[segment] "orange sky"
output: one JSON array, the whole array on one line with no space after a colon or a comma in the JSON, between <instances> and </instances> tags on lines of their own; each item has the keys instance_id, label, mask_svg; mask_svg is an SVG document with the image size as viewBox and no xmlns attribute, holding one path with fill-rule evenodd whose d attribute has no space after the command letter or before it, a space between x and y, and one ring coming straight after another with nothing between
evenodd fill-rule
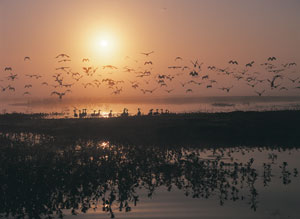
<instances>
[{"instance_id":1,"label":"orange sky","mask_svg":"<svg viewBox=\"0 0 300 219\"><path fill-rule=\"evenodd\" d=\"M16 87L16 92L1 92L0 98L22 96L26 90L33 96L42 96L49 97L52 91L64 92L64 88L49 87L55 84L52 75L59 72L54 69L65 65L85 76L78 82L74 81L70 75L62 71L64 83L73 83L72 92L67 96L110 96L115 89L123 87L120 95L145 97L140 89L156 89L152 96L193 95L207 96L220 95L256 95L255 90L267 90L266 95L300 95L300 89L294 88L300 85L291 82L288 78L295 79L299 76L300 54L300 28L300 2L296 0L280 1L267 0L241 1L237 0L219 1L171 1L115 1L77 1L71 0L32 1L1 0L0 5L0 22L1 27L0 44L0 84L3 88L9 85ZM284 70L284 78L277 83L289 90L270 89L268 82L257 85L255 89L247 85L247 81L238 81L231 76L217 72L208 71L207 66L214 65L220 68L230 67L231 75L243 70L246 64L254 60L256 65L248 72L252 78L258 70L257 79L271 79L273 75L258 64L266 62L269 56L274 56L278 59L274 63L278 67L286 63L295 62L299 65ZM82 84L97 80L101 81L106 78L125 81L114 88L108 88L103 82L99 89L95 87L84 89ZM197 60L204 65L198 77L191 77L189 73L192 68L191 60ZM124 72L124 66L140 71L151 70L151 77L136 78L137 73ZM175 77L172 81L166 80L167 86L162 87L157 82L157 74L171 75ZM60 52L70 55L72 61L66 64L58 63L55 58ZM82 70L84 66L100 67L94 76L86 76ZM208 74L210 79L219 82L211 89L207 89L208 82L201 78ZM13 68L12 74L18 74L17 79L12 81L6 79L11 74L3 69L8 66ZM180 71L168 69L171 65L190 66L190 70ZM102 70L102 65L115 65L119 69L112 71ZM191 80L202 82L201 86L189 84L182 88L181 83L185 83ZM44 76L38 80L29 79L25 74L38 74ZM234 68L227 63L231 59L239 61L239 65ZM234 86L228 94L219 88ZM136 81L140 86L136 89L132 88L130 81ZM24 85L33 83L33 87L28 90L24 89ZM107 48L98 44L103 40L108 42ZM148 58L140 53L154 51ZM81 58L90 58L90 63L83 63ZM177 56L183 57L183 61L174 61ZM152 60L153 65L144 65L144 62ZM24 61L24 56L30 56L31 61ZM48 82L49 86L42 86L41 82ZM193 89L192 93L186 93L186 89ZM170 95L164 90L173 90Z\"/></svg>"}]
</instances>

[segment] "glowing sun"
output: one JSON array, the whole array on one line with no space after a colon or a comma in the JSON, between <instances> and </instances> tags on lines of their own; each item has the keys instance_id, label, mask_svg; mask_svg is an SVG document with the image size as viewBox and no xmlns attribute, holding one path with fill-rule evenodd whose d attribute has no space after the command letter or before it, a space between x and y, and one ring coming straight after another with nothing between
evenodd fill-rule
<instances>
[{"instance_id":1,"label":"glowing sun","mask_svg":"<svg viewBox=\"0 0 300 219\"><path fill-rule=\"evenodd\" d=\"M95 37L91 40L89 41L91 42L90 47L92 50L95 56L102 59L102 61L112 61L112 58L117 56L119 47L118 48L119 45L118 40L114 34L102 33L95 33L94 36Z\"/></svg>"},{"instance_id":2,"label":"glowing sun","mask_svg":"<svg viewBox=\"0 0 300 219\"><path fill-rule=\"evenodd\" d=\"M107 47L109 44L107 40L103 39L104 40L101 40L99 44L100 44L101 47Z\"/></svg>"}]
</instances>

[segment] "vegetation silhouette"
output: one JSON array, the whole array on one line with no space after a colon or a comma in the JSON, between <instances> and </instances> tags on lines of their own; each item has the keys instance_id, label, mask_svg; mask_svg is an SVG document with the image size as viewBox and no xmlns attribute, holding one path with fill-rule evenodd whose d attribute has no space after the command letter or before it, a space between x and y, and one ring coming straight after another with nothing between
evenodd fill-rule
<instances>
[{"instance_id":1,"label":"vegetation silhouette","mask_svg":"<svg viewBox=\"0 0 300 219\"><path fill-rule=\"evenodd\" d=\"M253 165L254 159L239 163L233 161L230 156L235 150L246 152L251 149L242 147L229 149L222 148L214 149L211 156L201 156L204 149L199 149L192 147L153 147L115 145L108 142L95 140L83 140L79 138L64 140L47 135L24 133L2 133L0 137L1 146L0 151L0 215L7 217L11 216L17 218L52 218L56 216L63 218L63 210L68 209L71 214L85 213L89 210L102 208L111 218L115 217L114 210L129 212L139 201L138 190L144 189L150 198L158 188L164 186L170 191L175 188L181 190L183 194L190 197L207 199L213 197L217 198L221 206L227 201L245 201L255 211L258 206L257 197L259 193L255 186L256 182L263 181L266 187L274 176L271 171L276 157L276 153L271 153L268 160L264 165L262 174ZM289 184L293 178L298 176L298 169L290 170L286 162L281 165L282 170L280 177L283 184Z\"/></svg>"},{"instance_id":2,"label":"vegetation silhouette","mask_svg":"<svg viewBox=\"0 0 300 219\"><path fill-rule=\"evenodd\" d=\"M107 140L115 144L130 145L169 145L173 146L192 145L197 146L201 145L220 146L237 146L242 145L249 146L253 145L258 146L264 146L285 145L286 147L295 146L299 146L299 137L300 111L284 111L246 112L238 111L227 113L194 113L180 114L166 113L155 115L156 112L151 109L148 115L134 116L129 116L126 107L121 117L113 117L112 112L110 118L87 118L86 108L83 112L79 112L79 118L69 119L47 119L43 117L47 114L4 114L0 115L0 132L6 133L6 132L46 134L60 138L73 138L73 136L77 136L81 138Z\"/></svg>"}]
</instances>

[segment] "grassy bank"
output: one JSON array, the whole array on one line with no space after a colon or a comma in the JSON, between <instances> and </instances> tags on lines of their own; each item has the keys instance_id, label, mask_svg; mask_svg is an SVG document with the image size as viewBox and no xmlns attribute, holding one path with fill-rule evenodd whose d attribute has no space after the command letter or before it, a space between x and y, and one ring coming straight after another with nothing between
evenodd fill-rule
<instances>
[{"instance_id":1,"label":"grassy bank","mask_svg":"<svg viewBox=\"0 0 300 219\"><path fill-rule=\"evenodd\" d=\"M72 138L96 138L125 143L126 144L155 144L159 145L172 144L180 145L187 144L196 145L194 144L243 145L300 145L300 111L271 111L266 112L241 112L219 113L202 113L180 114L174 114L159 116L123 117L114 118L80 119L43 119L40 115L8 114L0 116L0 131L5 133L8 132L30 132L49 135L65 139Z\"/></svg>"}]
</instances>

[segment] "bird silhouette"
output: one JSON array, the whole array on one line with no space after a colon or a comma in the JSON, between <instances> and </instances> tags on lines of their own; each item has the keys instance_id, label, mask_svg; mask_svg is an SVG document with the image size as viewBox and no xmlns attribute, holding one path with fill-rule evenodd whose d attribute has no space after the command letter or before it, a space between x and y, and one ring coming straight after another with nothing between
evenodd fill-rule
<instances>
[{"instance_id":1,"label":"bird silhouette","mask_svg":"<svg viewBox=\"0 0 300 219\"><path fill-rule=\"evenodd\" d=\"M250 84L248 83L246 84L253 88L257 85L258 82L254 84Z\"/></svg>"},{"instance_id":2,"label":"bird silhouette","mask_svg":"<svg viewBox=\"0 0 300 219\"><path fill-rule=\"evenodd\" d=\"M278 87L275 85L275 80L278 78L282 78L282 76L280 75L276 75L270 80L271 79L267 79L267 80L270 84L271 89Z\"/></svg>"},{"instance_id":3,"label":"bird silhouette","mask_svg":"<svg viewBox=\"0 0 300 219\"><path fill-rule=\"evenodd\" d=\"M141 116L141 112L139 107L138 110L138 111L136 115L139 116Z\"/></svg>"},{"instance_id":4,"label":"bird silhouette","mask_svg":"<svg viewBox=\"0 0 300 219\"><path fill-rule=\"evenodd\" d=\"M108 115L110 117L112 117L113 116L112 111L111 109Z\"/></svg>"},{"instance_id":5,"label":"bird silhouette","mask_svg":"<svg viewBox=\"0 0 300 219\"><path fill-rule=\"evenodd\" d=\"M164 90L168 93L170 93L175 89L169 89L171 90Z\"/></svg>"},{"instance_id":6,"label":"bird silhouette","mask_svg":"<svg viewBox=\"0 0 300 219\"><path fill-rule=\"evenodd\" d=\"M146 55L144 56L149 56L151 54L155 52L153 51L149 52L143 52L140 54Z\"/></svg>"},{"instance_id":7,"label":"bird silhouette","mask_svg":"<svg viewBox=\"0 0 300 219\"><path fill-rule=\"evenodd\" d=\"M143 63L145 64L143 65L151 64L152 66L153 62L151 61L147 61Z\"/></svg>"},{"instance_id":8,"label":"bird silhouette","mask_svg":"<svg viewBox=\"0 0 300 219\"><path fill-rule=\"evenodd\" d=\"M238 62L234 60L231 60L227 63L232 64L238 65Z\"/></svg>"},{"instance_id":9,"label":"bird silhouette","mask_svg":"<svg viewBox=\"0 0 300 219\"><path fill-rule=\"evenodd\" d=\"M61 58L59 57L65 58L69 58L71 57L66 54L62 54L64 53L58 55L54 58Z\"/></svg>"},{"instance_id":10,"label":"bird silhouette","mask_svg":"<svg viewBox=\"0 0 300 219\"><path fill-rule=\"evenodd\" d=\"M199 66L198 61L198 60L194 61L191 61L192 64L195 69L197 66L198 64Z\"/></svg>"},{"instance_id":11,"label":"bird silhouette","mask_svg":"<svg viewBox=\"0 0 300 219\"><path fill-rule=\"evenodd\" d=\"M187 66L183 66L182 69L183 72L185 69L189 69L189 67Z\"/></svg>"},{"instance_id":12,"label":"bird silhouette","mask_svg":"<svg viewBox=\"0 0 300 219\"><path fill-rule=\"evenodd\" d=\"M250 61L252 62L246 64L245 66L248 67L252 67L255 62L254 61Z\"/></svg>"},{"instance_id":13,"label":"bird silhouette","mask_svg":"<svg viewBox=\"0 0 300 219\"><path fill-rule=\"evenodd\" d=\"M69 59L63 59L58 61L59 63L62 62L68 62L72 60Z\"/></svg>"},{"instance_id":14,"label":"bird silhouette","mask_svg":"<svg viewBox=\"0 0 300 219\"><path fill-rule=\"evenodd\" d=\"M194 70L189 73L192 77L198 76L198 72L197 72Z\"/></svg>"},{"instance_id":15,"label":"bird silhouette","mask_svg":"<svg viewBox=\"0 0 300 219\"><path fill-rule=\"evenodd\" d=\"M217 68L214 66L208 66L207 68L210 70L215 70Z\"/></svg>"},{"instance_id":16,"label":"bird silhouette","mask_svg":"<svg viewBox=\"0 0 300 219\"><path fill-rule=\"evenodd\" d=\"M57 70L61 70L66 71L66 69L71 68L69 67L61 66L63 67L59 67L55 69Z\"/></svg>"},{"instance_id":17,"label":"bird silhouette","mask_svg":"<svg viewBox=\"0 0 300 219\"><path fill-rule=\"evenodd\" d=\"M13 80L17 79L18 74L17 76L17 74L12 74L12 73L6 78L9 80L15 81Z\"/></svg>"},{"instance_id":18,"label":"bird silhouette","mask_svg":"<svg viewBox=\"0 0 300 219\"><path fill-rule=\"evenodd\" d=\"M118 68L112 65L106 65L101 67L104 69L108 68L111 69L118 69Z\"/></svg>"},{"instance_id":19,"label":"bird silhouette","mask_svg":"<svg viewBox=\"0 0 300 219\"><path fill-rule=\"evenodd\" d=\"M15 89L15 88L10 85L8 85L7 88L9 91L13 91L14 93Z\"/></svg>"},{"instance_id":20,"label":"bird silhouette","mask_svg":"<svg viewBox=\"0 0 300 219\"><path fill-rule=\"evenodd\" d=\"M91 87L95 86L91 83L83 83L81 84L85 87L83 88L87 88L89 86L93 86Z\"/></svg>"},{"instance_id":21,"label":"bird silhouette","mask_svg":"<svg viewBox=\"0 0 300 219\"><path fill-rule=\"evenodd\" d=\"M266 60L271 61L277 60L276 59L276 57L270 57Z\"/></svg>"},{"instance_id":22,"label":"bird silhouette","mask_svg":"<svg viewBox=\"0 0 300 219\"><path fill-rule=\"evenodd\" d=\"M6 67L5 66L4 71L12 71L12 68L10 67Z\"/></svg>"},{"instance_id":23,"label":"bird silhouette","mask_svg":"<svg viewBox=\"0 0 300 219\"><path fill-rule=\"evenodd\" d=\"M8 87L4 87L0 85L2 92L5 92Z\"/></svg>"},{"instance_id":24,"label":"bird silhouette","mask_svg":"<svg viewBox=\"0 0 300 219\"><path fill-rule=\"evenodd\" d=\"M177 56L175 59L175 61L180 60L182 61L183 60L182 57Z\"/></svg>"},{"instance_id":25,"label":"bird silhouette","mask_svg":"<svg viewBox=\"0 0 300 219\"><path fill-rule=\"evenodd\" d=\"M23 95L31 95L31 93L27 91L28 92L24 92Z\"/></svg>"},{"instance_id":26,"label":"bird silhouette","mask_svg":"<svg viewBox=\"0 0 300 219\"><path fill-rule=\"evenodd\" d=\"M266 91L264 90L260 92L259 91L255 91L256 94L257 92L258 96L262 96L262 94Z\"/></svg>"},{"instance_id":27,"label":"bird silhouette","mask_svg":"<svg viewBox=\"0 0 300 219\"><path fill-rule=\"evenodd\" d=\"M218 89L228 92L227 93L234 87L232 86L230 87L224 87Z\"/></svg>"},{"instance_id":28,"label":"bird silhouette","mask_svg":"<svg viewBox=\"0 0 300 219\"><path fill-rule=\"evenodd\" d=\"M291 82L295 83L299 78L300 77L298 77L294 79L288 78Z\"/></svg>"},{"instance_id":29,"label":"bird silhouette","mask_svg":"<svg viewBox=\"0 0 300 219\"><path fill-rule=\"evenodd\" d=\"M130 87L138 92L145 94L152 94L157 88L161 92L165 92L169 94L177 90L176 86L172 89L169 88L175 83L179 82L178 86L185 88L182 92L188 93L197 91L193 87L189 88L186 84L193 86L198 85L208 88L219 89L223 91L229 92L232 87L223 87L222 83L233 78L235 83L254 88L262 86L262 92L254 91L259 96L270 89L275 89L278 91L285 91L299 88L291 85L299 82L299 75L294 75L296 73L292 67L298 65L294 62L279 63L276 57L272 56L268 57L267 61L258 65L254 66L255 61L251 61L244 66L240 66L236 60L229 60L228 65L223 68L216 67L215 65L204 65L209 70L209 74L203 74L202 70L203 62L201 64L198 59L190 60L191 64L186 65L182 57L178 56L173 59L175 64L182 60L182 65L178 64L166 66L170 74L154 74L154 66L151 60L137 61L138 65L134 66L128 63L118 71L120 72L131 73L132 77L137 79L132 83L127 79L117 81L110 78L101 78L105 74L115 74L117 71L106 71L102 74L97 74L98 67L89 66L81 67L83 72L74 72L70 62L70 66L56 66L55 70L59 72L50 76L55 83L48 82L46 75L32 74L25 74L25 77L32 79L38 79L45 76L45 81L38 86L52 86L57 90L51 93L52 96L64 97L65 93L58 90L64 88L69 90L75 86L81 85L85 88L92 87L96 87L100 89L111 89L109 93L116 95L123 94ZM0 88L2 92L7 91L17 91L19 86L26 88L19 94L28 95L26 89L31 88L33 83L27 83L23 84L13 81L22 80L24 76L23 74L14 74L13 69L7 65L4 69L8 74L1 78L0 81L2 84L6 80L11 81L11 85L2 85ZM72 61L69 56L63 53L56 56L56 62L62 63ZM112 65L103 65L102 69L116 70L118 68ZM149 89L143 86L154 84L160 85L153 89ZM221 75L221 80L212 80L216 75ZM147 53L140 53L147 57L155 51ZM135 58L126 58L126 61L134 62ZM82 62L89 62L89 59L83 57ZM23 61L30 61L30 57L26 56ZM83 78L85 83L76 83ZM193 80L185 79L191 75ZM120 83L125 83L124 87L119 86ZM218 84L219 88L213 86L214 83ZM124 78L130 75L124 74ZM255 71L250 68L255 67ZM287 80L290 84L285 84ZM185 72L186 68L190 70ZM129 86L125 85L130 82ZM178 68L179 72L175 72Z\"/></svg>"},{"instance_id":30,"label":"bird silhouette","mask_svg":"<svg viewBox=\"0 0 300 219\"><path fill-rule=\"evenodd\" d=\"M51 93L51 97L52 95L56 95L60 98L58 99L62 99L63 96L66 95L67 92L72 92L69 90L64 91L66 92L60 92L54 91Z\"/></svg>"},{"instance_id":31,"label":"bird silhouette","mask_svg":"<svg viewBox=\"0 0 300 219\"><path fill-rule=\"evenodd\" d=\"M71 77L78 82L81 78L83 78L82 74L81 76L77 77Z\"/></svg>"},{"instance_id":32,"label":"bird silhouette","mask_svg":"<svg viewBox=\"0 0 300 219\"><path fill-rule=\"evenodd\" d=\"M183 68L181 66L168 66L169 69L176 69Z\"/></svg>"},{"instance_id":33,"label":"bird silhouette","mask_svg":"<svg viewBox=\"0 0 300 219\"><path fill-rule=\"evenodd\" d=\"M78 117L77 110L78 109L74 109L73 111L74 113L74 117L77 118Z\"/></svg>"},{"instance_id":34,"label":"bird silhouette","mask_svg":"<svg viewBox=\"0 0 300 219\"><path fill-rule=\"evenodd\" d=\"M286 90L287 92L288 88L284 87L280 87L279 91L280 90L281 91L282 90Z\"/></svg>"},{"instance_id":35,"label":"bird silhouette","mask_svg":"<svg viewBox=\"0 0 300 219\"><path fill-rule=\"evenodd\" d=\"M88 76L91 69L92 71L92 67L83 67L84 72L85 72Z\"/></svg>"}]
</instances>

